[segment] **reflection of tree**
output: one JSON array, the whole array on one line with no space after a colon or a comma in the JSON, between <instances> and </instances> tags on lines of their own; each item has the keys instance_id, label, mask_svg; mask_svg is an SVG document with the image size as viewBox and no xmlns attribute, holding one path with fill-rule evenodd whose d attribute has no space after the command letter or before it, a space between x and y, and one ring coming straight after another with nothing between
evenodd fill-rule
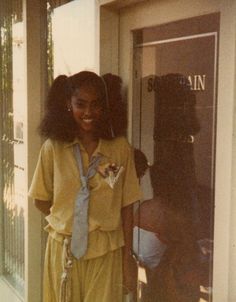
<instances>
[{"instance_id":1,"label":"reflection of tree","mask_svg":"<svg viewBox=\"0 0 236 302\"><path fill-rule=\"evenodd\" d=\"M53 80L54 72L54 67L53 69L54 64L53 51L53 46L52 27L52 21L53 7L48 2L47 13L47 47L47 67L48 87L52 85L51 84Z\"/></svg>"},{"instance_id":2,"label":"reflection of tree","mask_svg":"<svg viewBox=\"0 0 236 302\"><path fill-rule=\"evenodd\" d=\"M1 34L0 39L0 55L1 63L0 76L1 110L1 125L0 129L1 133L1 179L1 205L3 201L3 192L8 192L8 196L10 197L12 192L13 180L13 167L14 163L13 152L13 144L11 143L13 140L13 125L12 110L13 112L12 93L13 88L12 85L12 37L12 1L0 1L1 5L0 14L1 12L0 21Z\"/></svg>"},{"instance_id":3,"label":"reflection of tree","mask_svg":"<svg viewBox=\"0 0 236 302\"><path fill-rule=\"evenodd\" d=\"M13 117L13 68L12 64L13 48L12 28L14 22L22 21L22 1L0 1L0 29L1 33L0 38L0 110L1 117L0 134L0 159L1 163L0 176L0 190L1 202L0 207L1 218L0 216L2 226L0 235L2 244L1 256L0 260L2 264L3 270L1 274L8 278L12 285L20 284L23 285L24 273L24 225L23 210L17 208L14 198L14 140Z\"/></svg>"},{"instance_id":4,"label":"reflection of tree","mask_svg":"<svg viewBox=\"0 0 236 302\"><path fill-rule=\"evenodd\" d=\"M4 202L4 264L4 277L8 279L13 286L21 293L23 292L24 280L24 212L22 208L18 208L15 203L9 202Z\"/></svg>"}]
</instances>

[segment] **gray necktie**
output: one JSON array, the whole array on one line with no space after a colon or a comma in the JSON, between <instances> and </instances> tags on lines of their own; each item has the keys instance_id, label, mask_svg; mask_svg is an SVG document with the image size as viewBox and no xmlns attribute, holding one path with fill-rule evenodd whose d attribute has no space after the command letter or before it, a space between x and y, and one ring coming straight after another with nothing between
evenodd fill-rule
<instances>
[{"instance_id":1,"label":"gray necktie","mask_svg":"<svg viewBox=\"0 0 236 302\"><path fill-rule=\"evenodd\" d=\"M86 175L84 175L82 160L79 145L76 145L74 149L79 170L80 177L81 181L81 188L77 196L75 204L74 217L72 232L71 247L71 251L74 256L79 259L86 253L88 242L88 214L89 198L90 194L88 186L88 179L95 175L96 171L96 167L97 167L102 156L93 157L89 165L88 170Z\"/></svg>"}]
</instances>

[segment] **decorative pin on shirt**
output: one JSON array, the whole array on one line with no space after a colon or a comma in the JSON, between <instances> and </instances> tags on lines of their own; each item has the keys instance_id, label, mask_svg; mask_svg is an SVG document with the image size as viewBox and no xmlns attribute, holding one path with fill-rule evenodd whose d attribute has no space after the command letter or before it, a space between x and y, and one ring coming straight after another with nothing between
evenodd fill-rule
<instances>
[{"instance_id":1,"label":"decorative pin on shirt","mask_svg":"<svg viewBox=\"0 0 236 302\"><path fill-rule=\"evenodd\" d=\"M105 163L107 164L99 165L97 169L97 170L99 173L113 190L114 186L123 170L124 170L123 166L119 166L114 163Z\"/></svg>"}]
</instances>

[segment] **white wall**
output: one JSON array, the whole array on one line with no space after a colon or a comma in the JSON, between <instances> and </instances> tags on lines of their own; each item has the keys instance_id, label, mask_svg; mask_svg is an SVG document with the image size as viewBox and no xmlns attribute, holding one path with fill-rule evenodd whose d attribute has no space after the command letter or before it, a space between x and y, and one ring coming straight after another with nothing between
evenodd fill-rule
<instances>
[{"instance_id":1,"label":"white wall","mask_svg":"<svg viewBox=\"0 0 236 302\"><path fill-rule=\"evenodd\" d=\"M95 0L79 0L70 2L67 4L54 9L52 19L52 31L54 47L54 78L60 74L65 74L70 75L82 70L92 70L98 73L99 69L99 25L98 21L99 19L97 5Z\"/></svg>"},{"instance_id":2,"label":"white wall","mask_svg":"<svg viewBox=\"0 0 236 302\"><path fill-rule=\"evenodd\" d=\"M26 135L27 152L25 153L26 158L27 188L29 187L32 177L41 143L41 139L37 134L37 129L40 119L42 104L43 99L44 101L44 93L43 77L45 73L44 67L45 59L42 55L44 46L41 39L41 15L42 11L39 1L35 0L24 0L24 15L25 25L26 47L26 84L27 108ZM24 302L41 302L41 293L42 257L42 251L41 247L42 243L41 228L41 216L34 206L32 200L28 199L25 211L25 298Z\"/></svg>"}]
</instances>

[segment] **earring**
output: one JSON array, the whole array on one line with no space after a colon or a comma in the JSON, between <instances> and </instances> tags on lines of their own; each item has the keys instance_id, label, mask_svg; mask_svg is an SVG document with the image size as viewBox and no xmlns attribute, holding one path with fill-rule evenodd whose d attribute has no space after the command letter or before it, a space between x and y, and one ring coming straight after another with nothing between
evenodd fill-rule
<instances>
[{"instance_id":1,"label":"earring","mask_svg":"<svg viewBox=\"0 0 236 302\"><path fill-rule=\"evenodd\" d=\"M71 108L68 108L67 111L70 112L71 110Z\"/></svg>"}]
</instances>

